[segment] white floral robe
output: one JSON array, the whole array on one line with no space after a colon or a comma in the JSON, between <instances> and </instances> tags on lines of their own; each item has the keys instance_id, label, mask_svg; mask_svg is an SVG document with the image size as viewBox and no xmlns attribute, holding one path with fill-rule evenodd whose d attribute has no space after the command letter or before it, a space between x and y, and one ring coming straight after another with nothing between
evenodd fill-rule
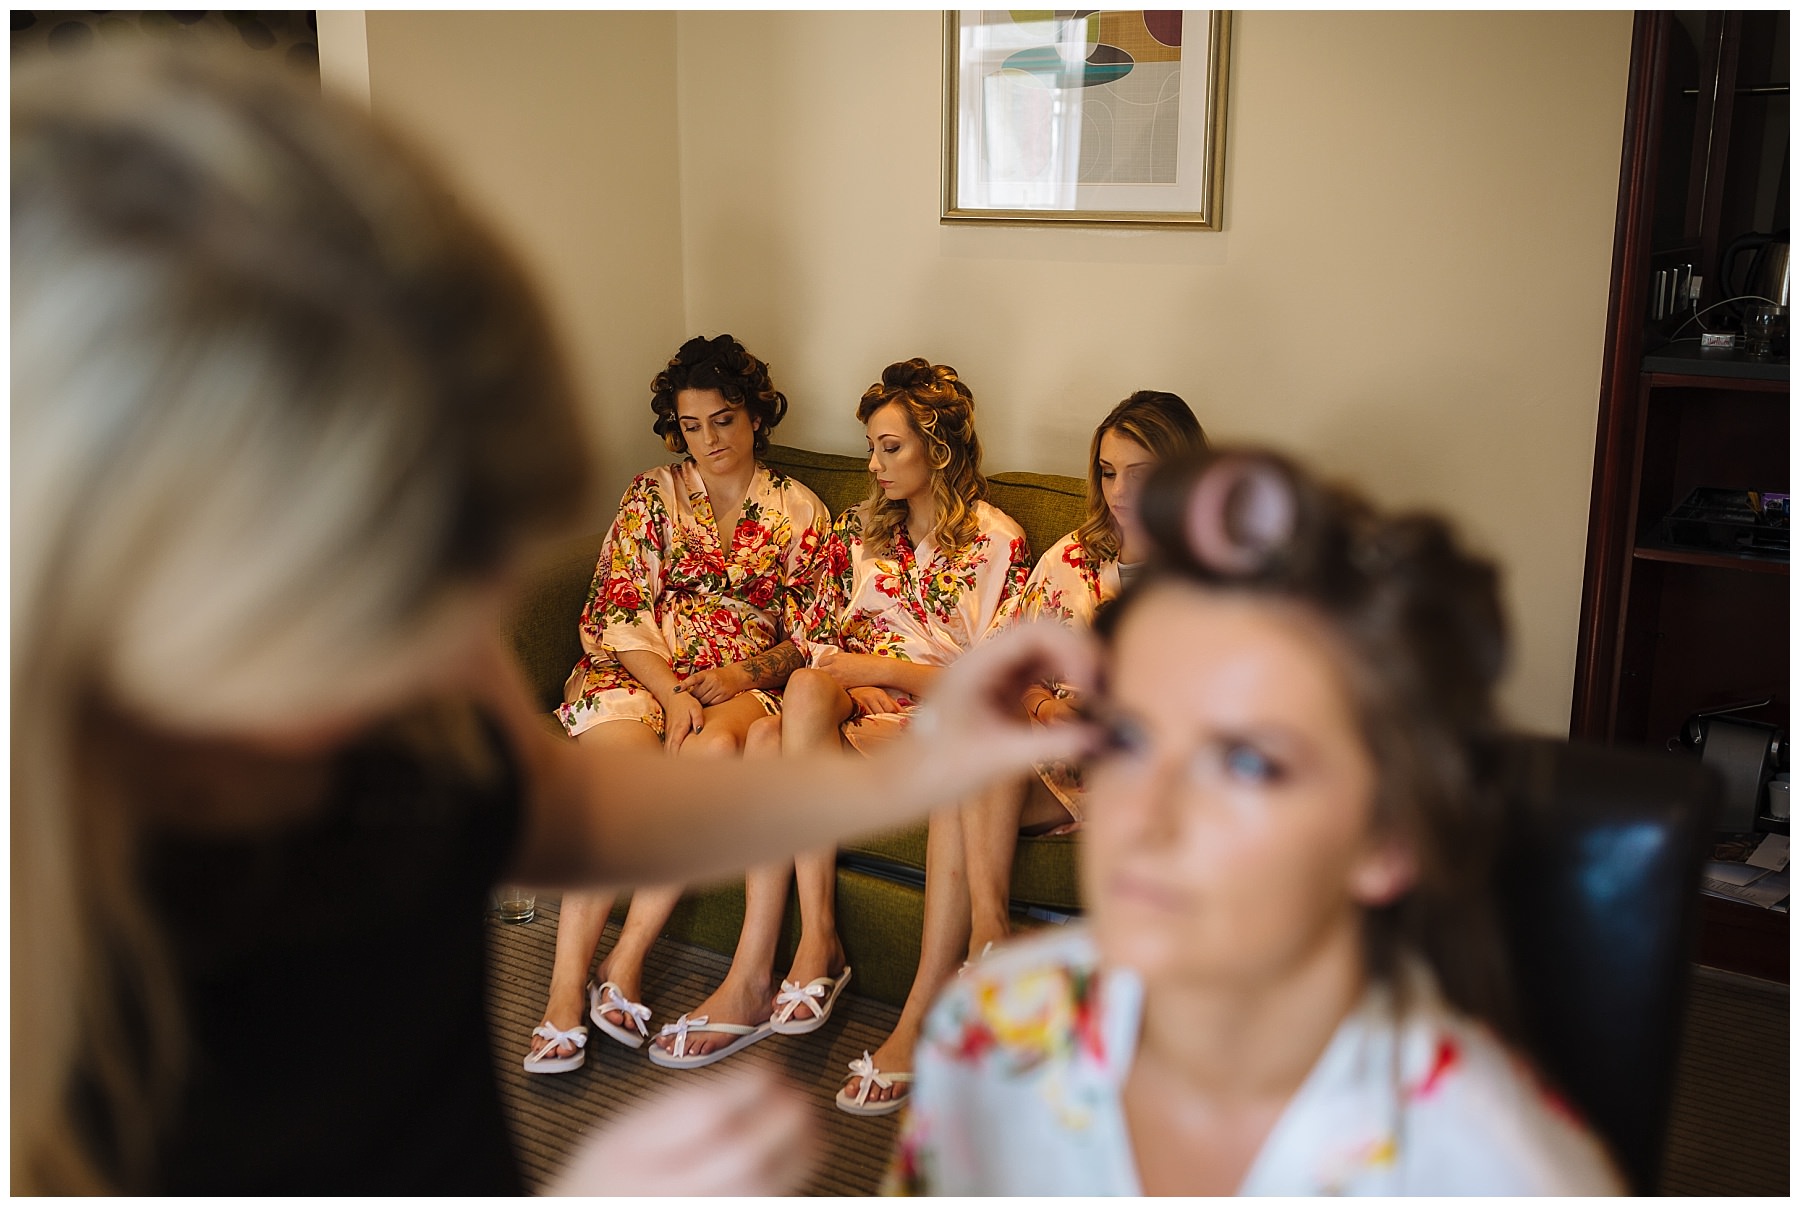
<instances>
[{"instance_id":1,"label":"white floral robe","mask_svg":"<svg viewBox=\"0 0 1800 1207\"><path fill-rule=\"evenodd\" d=\"M1120 1093L1134 1059L1142 1002L1141 984L1131 972L1101 968L1085 927L1076 924L1006 946L955 980L930 1012L917 1052L910 1105L888 1189L938 1195L1142 1195ZM1389 990L1375 985L1343 1022L1264 1142L1237 1192L1246 1195L1591 1195L1624 1193L1622 1183L1604 1149L1567 1106L1485 1027L1449 1010L1422 966L1409 969L1408 1007L1398 1015Z\"/></svg>"},{"instance_id":2,"label":"white floral robe","mask_svg":"<svg viewBox=\"0 0 1800 1207\"><path fill-rule=\"evenodd\" d=\"M1087 628L1101 604L1117 597L1121 590L1120 565L1116 558L1098 562L1091 560L1073 532L1053 545L1037 562L1008 621L1054 620L1071 628ZM1055 833L1073 833L1085 816L1085 794L1079 765L1062 762L1037 766L1038 777L1070 813L1074 824L1058 828Z\"/></svg>"},{"instance_id":3,"label":"white floral robe","mask_svg":"<svg viewBox=\"0 0 1800 1207\"><path fill-rule=\"evenodd\" d=\"M618 662L617 651L642 650L668 660L677 678L751 658L797 632L815 612L821 549L831 521L824 503L805 485L759 465L728 548L722 542L703 480L691 459L651 470L632 480L602 547L579 624L584 653L566 682L558 718L571 736L611 718L639 720L664 733L663 711L653 695ZM763 692L765 707L774 707L777 695Z\"/></svg>"},{"instance_id":4,"label":"white floral robe","mask_svg":"<svg viewBox=\"0 0 1800 1207\"><path fill-rule=\"evenodd\" d=\"M1023 587L1031 564L1026 534L1017 522L984 500L975 505L978 533L965 547L951 554L940 550L929 536L915 546L903 525L895 532L894 548L878 556L863 540L868 504L863 502L837 518L823 555L825 568L803 651L814 666L827 650L870 654L934 666L945 666L1000 625ZM890 691L903 711L891 714L854 715L844 728L845 739L862 750L903 727L917 701L904 692Z\"/></svg>"},{"instance_id":5,"label":"white floral robe","mask_svg":"<svg viewBox=\"0 0 1800 1207\"><path fill-rule=\"evenodd\" d=\"M1090 624L1099 605L1116 597L1121 591L1121 574L1118 559L1094 562L1072 532L1060 540L1040 557L1018 599L1017 612L1020 619L1052 619L1073 628L1085 628Z\"/></svg>"}]
</instances>

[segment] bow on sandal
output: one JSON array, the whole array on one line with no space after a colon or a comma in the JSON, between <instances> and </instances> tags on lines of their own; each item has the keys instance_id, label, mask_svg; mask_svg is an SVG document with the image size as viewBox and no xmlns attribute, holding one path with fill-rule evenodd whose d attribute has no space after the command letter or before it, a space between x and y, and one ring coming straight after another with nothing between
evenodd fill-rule
<instances>
[{"instance_id":1,"label":"bow on sandal","mask_svg":"<svg viewBox=\"0 0 1800 1207\"><path fill-rule=\"evenodd\" d=\"M634 1049L642 1047L648 1037L647 1024L651 1016L651 1009L645 1005L626 998L615 983L607 981L598 985L590 983L587 990L590 1005L589 1018L600 1030L623 1045ZM607 1012L617 1012L623 1015L626 1025L615 1024L604 1018Z\"/></svg>"},{"instance_id":2,"label":"bow on sandal","mask_svg":"<svg viewBox=\"0 0 1800 1207\"><path fill-rule=\"evenodd\" d=\"M532 1035L545 1039L544 1045L524 1058L523 1067L525 1072L545 1074L566 1072L581 1068L585 1061L585 1048L588 1038L588 1028L582 1024L566 1031L558 1029L546 1021L534 1029ZM573 1044L575 1051L565 1056L550 1055L564 1043Z\"/></svg>"},{"instance_id":3,"label":"bow on sandal","mask_svg":"<svg viewBox=\"0 0 1800 1207\"><path fill-rule=\"evenodd\" d=\"M900 1093L884 1101L869 1104L867 1100L872 1089L878 1087L885 1089L912 1083L913 1075L907 1072L882 1073L875 1065L869 1052L865 1050L861 1058L848 1062L852 1079L861 1079L861 1088L854 1096L850 1092L850 1085L846 1084L838 1093L835 1100L838 1109L852 1115L879 1116L896 1112L905 1105L909 1093Z\"/></svg>"},{"instance_id":4,"label":"bow on sandal","mask_svg":"<svg viewBox=\"0 0 1800 1207\"><path fill-rule=\"evenodd\" d=\"M706 1015L691 1018L685 1013L674 1023L663 1026L659 1035L673 1038L672 1050L666 1050L652 1043L647 1052L652 1063L669 1068L699 1068L721 1060L773 1034L771 1023L767 1020L754 1026L728 1023L711 1023ZM687 1046L690 1036L705 1033L730 1035L736 1038L723 1047L707 1053L688 1056Z\"/></svg>"},{"instance_id":5,"label":"bow on sandal","mask_svg":"<svg viewBox=\"0 0 1800 1207\"><path fill-rule=\"evenodd\" d=\"M792 1035L806 1034L818 1030L828 1019L837 999L850 980L851 968L847 965L837 977L818 977L803 986L784 979L775 1000L771 1023L772 1030L777 1034ZM794 1015L803 1006L809 1014L795 1022Z\"/></svg>"}]
</instances>

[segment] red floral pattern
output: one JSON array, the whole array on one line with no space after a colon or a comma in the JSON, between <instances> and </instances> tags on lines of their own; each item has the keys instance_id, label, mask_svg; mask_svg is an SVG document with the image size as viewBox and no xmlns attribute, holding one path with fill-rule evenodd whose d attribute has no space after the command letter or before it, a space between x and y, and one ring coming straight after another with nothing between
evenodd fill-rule
<instances>
[{"instance_id":1,"label":"red floral pattern","mask_svg":"<svg viewBox=\"0 0 1800 1207\"><path fill-rule=\"evenodd\" d=\"M886 656L928 665L945 665L993 630L1013 607L1029 573L1030 556L1026 537L1017 522L983 501L976 505L979 533L964 547L949 553L931 548L924 559L903 525L895 534L894 549L878 556L863 540L866 503L846 512L835 522L821 559L827 568L807 625L805 650L814 661L827 648Z\"/></svg>"},{"instance_id":2,"label":"red floral pattern","mask_svg":"<svg viewBox=\"0 0 1800 1207\"><path fill-rule=\"evenodd\" d=\"M653 696L617 661L618 650L643 650L666 659L678 678L750 658L789 636L799 635L817 612L818 587L824 567L820 556L830 517L822 502L804 485L759 465L737 526L722 544L710 500L695 465L687 461L649 471L631 482L603 544L579 623L584 655L569 677L558 717L571 734L612 715L640 719L662 733L662 713Z\"/></svg>"},{"instance_id":3,"label":"red floral pattern","mask_svg":"<svg viewBox=\"0 0 1800 1207\"><path fill-rule=\"evenodd\" d=\"M1056 544L1037 562L1008 617L1009 621L1052 619L1071 627L1087 627L1100 603L1118 593L1120 582L1116 562L1093 563L1073 533Z\"/></svg>"},{"instance_id":4,"label":"red floral pattern","mask_svg":"<svg viewBox=\"0 0 1800 1207\"><path fill-rule=\"evenodd\" d=\"M1075 925L1011 941L949 984L928 1017L915 1056L914 1083L887 1189L953 1196L1126 1195L1143 1193L1123 1097L1131 1070L1153 1054L1135 1049L1149 987L1126 968L1101 969L1090 932ZM1593 1195L1618 1193L1624 1188L1602 1145L1543 1088L1529 1063L1482 1024L1450 1009L1423 963L1408 961L1392 980L1374 980L1339 1023L1317 1061L1262 1141L1238 1188L1244 1195Z\"/></svg>"}]
</instances>

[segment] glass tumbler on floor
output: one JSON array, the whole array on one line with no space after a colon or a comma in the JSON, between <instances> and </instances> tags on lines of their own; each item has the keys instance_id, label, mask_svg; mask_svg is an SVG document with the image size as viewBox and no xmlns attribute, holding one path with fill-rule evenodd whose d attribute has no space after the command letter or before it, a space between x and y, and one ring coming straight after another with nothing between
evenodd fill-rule
<instances>
[{"instance_id":1,"label":"glass tumbler on floor","mask_svg":"<svg viewBox=\"0 0 1800 1207\"><path fill-rule=\"evenodd\" d=\"M532 890L520 886L504 885L495 889L493 896L495 910L501 921L515 924L530 923L535 918L536 895Z\"/></svg>"}]
</instances>

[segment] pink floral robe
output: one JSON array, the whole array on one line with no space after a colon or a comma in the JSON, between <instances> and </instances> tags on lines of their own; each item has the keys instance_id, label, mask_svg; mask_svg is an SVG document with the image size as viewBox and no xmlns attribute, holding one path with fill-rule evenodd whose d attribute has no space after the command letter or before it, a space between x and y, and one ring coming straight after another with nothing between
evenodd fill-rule
<instances>
[{"instance_id":1,"label":"pink floral robe","mask_svg":"<svg viewBox=\"0 0 1800 1207\"><path fill-rule=\"evenodd\" d=\"M584 653L567 680L558 718L571 736L607 719L641 720L660 735L665 727L660 703L616 660L616 651L642 650L666 659L678 678L747 659L798 633L805 617L816 614L819 556L831 517L823 503L804 485L759 465L728 549L722 545L706 488L693 461L686 460L641 474L629 486L602 547L579 624ZM765 707L774 708L776 697L764 692Z\"/></svg>"},{"instance_id":2,"label":"pink floral robe","mask_svg":"<svg viewBox=\"0 0 1800 1207\"><path fill-rule=\"evenodd\" d=\"M934 666L945 666L999 626L1029 576L1030 557L1026 535L1016 521L984 500L974 505L979 532L967 546L951 555L939 550L929 537L915 546L903 526L895 534L894 549L878 556L863 540L868 503L857 504L837 519L824 555L826 568L803 650L813 666L827 650L872 654ZM845 725L844 738L860 749L889 736L905 722L916 702L905 693L893 691L902 713L858 715Z\"/></svg>"},{"instance_id":3,"label":"pink floral robe","mask_svg":"<svg viewBox=\"0 0 1800 1207\"><path fill-rule=\"evenodd\" d=\"M1120 565L1116 558L1097 563L1091 560L1073 532L1056 543L1038 560L1009 619L1020 622L1042 619L1054 620L1072 628L1087 628L1100 604L1116 597L1121 591ZM1074 822L1053 832L1071 833L1085 817L1085 794L1079 766L1069 763L1041 764L1036 771L1045 786L1069 812Z\"/></svg>"},{"instance_id":4,"label":"pink floral robe","mask_svg":"<svg viewBox=\"0 0 1800 1207\"><path fill-rule=\"evenodd\" d=\"M1090 559L1075 534L1071 533L1052 546L1037 562L1019 598L1016 612L1021 619L1053 619L1071 627L1084 628L1090 624L1099 605L1117 596L1121 589L1120 568L1116 558L1096 563Z\"/></svg>"},{"instance_id":5,"label":"pink floral robe","mask_svg":"<svg viewBox=\"0 0 1800 1207\"><path fill-rule=\"evenodd\" d=\"M1101 967L1086 927L1076 924L1005 945L952 982L933 1008L916 1052L910 1104L887 1189L937 1195L1142 1195L1120 1091L1134 1063L1142 1005L1142 984L1130 971ZM1569 1108L1485 1026L1450 1010L1422 965L1409 967L1404 1008L1385 984L1374 984L1341 1024L1264 1141L1237 1192L1246 1195L1590 1195L1623 1193L1623 1185L1605 1150Z\"/></svg>"}]
</instances>

